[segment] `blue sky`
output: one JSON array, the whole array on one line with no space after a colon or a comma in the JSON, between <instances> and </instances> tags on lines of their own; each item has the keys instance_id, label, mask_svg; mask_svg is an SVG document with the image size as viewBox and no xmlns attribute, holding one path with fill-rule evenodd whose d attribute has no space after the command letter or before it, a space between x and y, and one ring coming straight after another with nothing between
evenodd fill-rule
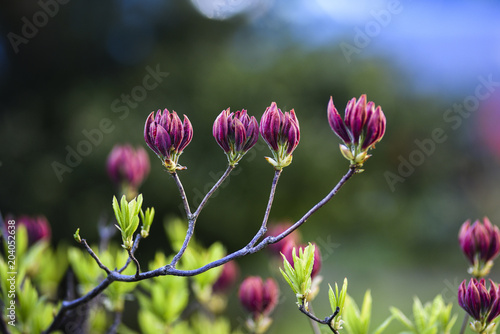
<instances>
[{"instance_id":1,"label":"blue sky","mask_svg":"<svg viewBox=\"0 0 500 334\"><path fill-rule=\"evenodd\" d=\"M438 91L442 89L448 91L467 89L476 82L478 76L492 74L500 79L500 2L492 1L416 1L360 0L356 1L342 0L289 0L285 1L253 0L192 0L193 5L199 9L205 16L215 19L223 19L242 12L246 13L249 29L254 33L274 39L281 33L285 32L290 35L304 47L311 49L338 44L357 46L355 38L362 32L370 32L369 42L349 57L349 61L355 61L363 57L378 56L384 57L408 74L414 81L415 87L424 91Z\"/></svg>"}]
</instances>

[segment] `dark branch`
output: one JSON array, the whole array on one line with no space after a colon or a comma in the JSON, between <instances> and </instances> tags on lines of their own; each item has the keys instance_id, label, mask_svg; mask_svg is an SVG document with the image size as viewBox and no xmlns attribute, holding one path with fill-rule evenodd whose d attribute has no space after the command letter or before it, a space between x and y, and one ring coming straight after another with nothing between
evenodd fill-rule
<instances>
[{"instance_id":1,"label":"dark branch","mask_svg":"<svg viewBox=\"0 0 500 334\"><path fill-rule=\"evenodd\" d=\"M267 237L254 246L251 242L244 247L220 259L193 270L180 270L175 268L174 261L170 264L153 270L133 275L124 275L119 271L110 271L107 277L92 290L83 297L70 301L63 301L62 306L51 325L44 333L49 333L57 328L67 311L76 307L93 299L108 287L113 281L130 282L135 282L154 277L170 275L177 276L193 276L197 275L224 264L234 259L250 254L258 252L270 244L276 243L287 236L299 227L313 214L333 198L340 189L356 172L357 167L350 167L349 171L347 172L329 194L314 206L299 220L289 228L277 236L271 237ZM270 198L271 204L279 175L279 173L275 173ZM263 234L261 227L252 240L255 240L254 245ZM191 216L186 198L181 195L187 209L188 216ZM175 173L171 173L179 183L182 194L183 189L178 178ZM190 237L186 236L184 243L187 247ZM182 256L183 252L179 251L178 256L178 260ZM265 226L265 225L267 214L262 225ZM330 322L336 314L330 317ZM326 323L327 318L321 323Z\"/></svg>"},{"instance_id":2,"label":"dark branch","mask_svg":"<svg viewBox=\"0 0 500 334\"><path fill-rule=\"evenodd\" d=\"M105 266L87 243L86 239L81 239L81 242L85 247L87 251L94 259L100 268L102 269L109 275L111 271L110 270L110 269Z\"/></svg>"}]
</instances>

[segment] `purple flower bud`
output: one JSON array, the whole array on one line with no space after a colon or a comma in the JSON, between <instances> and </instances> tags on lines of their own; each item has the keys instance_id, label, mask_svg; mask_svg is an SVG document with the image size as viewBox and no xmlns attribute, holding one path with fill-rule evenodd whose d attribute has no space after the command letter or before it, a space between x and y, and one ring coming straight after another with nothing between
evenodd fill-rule
<instances>
[{"instance_id":1,"label":"purple flower bud","mask_svg":"<svg viewBox=\"0 0 500 334\"><path fill-rule=\"evenodd\" d=\"M184 149L190 142L193 136L193 128L188 118L184 114L184 121L182 122L174 110L171 114L166 108L164 111L158 110L155 117L154 111L149 115L145 124L144 137L147 144L157 155L162 161L169 172L175 172L176 169L184 169L185 167L178 165L178 160Z\"/></svg>"},{"instance_id":2,"label":"purple flower bud","mask_svg":"<svg viewBox=\"0 0 500 334\"><path fill-rule=\"evenodd\" d=\"M239 274L239 270L237 265L235 261L230 261L223 265L222 272L217 280L214 284L212 288L214 292L225 292L232 287L236 280Z\"/></svg>"},{"instance_id":3,"label":"purple flower bud","mask_svg":"<svg viewBox=\"0 0 500 334\"><path fill-rule=\"evenodd\" d=\"M470 281L468 285L466 285L466 279L461 283L458 290L458 303L473 319L481 323L484 328L488 326L490 322L494 320L500 313L500 290L498 285L491 280L490 281L490 289L486 289L486 283L485 279L478 280L473 278Z\"/></svg>"},{"instance_id":4,"label":"purple flower bud","mask_svg":"<svg viewBox=\"0 0 500 334\"><path fill-rule=\"evenodd\" d=\"M246 152L256 144L259 134L259 128L257 120L253 116L251 117L248 115L246 110L236 111L235 113L231 113L229 108L220 113L213 125L213 134L217 142L226 154L230 165L234 166L243 156Z\"/></svg>"},{"instance_id":5,"label":"purple flower bud","mask_svg":"<svg viewBox=\"0 0 500 334\"><path fill-rule=\"evenodd\" d=\"M266 158L276 169L281 169L289 165L292 159L292 154L300 140L300 129L298 120L293 109L288 112L283 113L277 106L275 102L273 102L270 107L267 108L262 117L260 123L260 132L262 137L266 142L273 153L274 159Z\"/></svg>"},{"instance_id":6,"label":"purple flower bud","mask_svg":"<svg viewBox=\"0 0 500 334\"><path fill-rule=\"evenodd\" d=\"M261 315L269 315L275 307L277 303L279 295L279 291L278 286L274 279L268 278L264 283L261 277L255 276L249 276L241 284L239 290L239 298L241 303L247 310L253 314L254 318L257 318Z\"/></svg>"},{"instance_id":7,"label":"purple flower bud","mask_svg":"<svg viewBox=\"0 0 500 334\"><path fill-rule=\"evenodd\" d=\"M471 227L470 220L467 220L461 227L458 238L461 249L469 261L473 266L480 266L486 264L494 259L500 253L500 232L498 226L493 226L486 216L483 220L483 224L477 219Z\"/></svg>"},{"instance_id":8,"label":"purple flower bud","mask_svg":"<svg viewBox=\"0 0 500 334\"><path fill-rule=\"evenodd\" d=\"M273 254L278 255L280 260L282 260L280 253L282 253L283 248L289 243L298 244L301 238L300 232L297 228L295 231L291 233L283 239L276 243L271 244L267 247ZM265 236L277 236L285 231L292 226L292 223L287 222L283 222L270 226Z\"/></svg>"},{"instance_id":9,"label":"purple flower bud","mask_svg":"<svg viewBox=\"0 0 500 334\"><path fill-rule=\"evenodd\" d=\"M106 164L108 175L115 184L120 185L124 183L134 188L138 188L142 183L149 173L150 167L149 158L146 152L142 147L137 147L135 150L131 145L125 144L127 145L115 145L109 155Z\"/></svg>"},{"instance_id":10,"label":"purple flower bud","mask_svg":"<svg viewBox=\"0 0 500 334\"><path fill-rule=\"evenodd\" d=\"M296 246L296 244L292 242L287 242L283 248L281 252L286 258L289 263L294 267L293 256L293 250L295 250L295 255L298 256L300 249L305 249L306 245ZM316 244L312 243L315 247L313 270L312 268L311 278L314 278L318 274L321 269L322 263L321 254L319 248Z\"/></svg>"},{"instance_id":11,"label":"purple flower bud","mask_svg":"<svg viewBox=\"0 0 500 334\"><path fill-rule=\"evenodd\" d=\"M7 216L6 221L13 220L15 221L16 230L21 225L25 227L27 232L29 246L33 244L40 240L50 240L51 234L51 230L50 225L46 217L41 215L33 217L24 215L17 217Z\"/></svg>"},{"instance_id":12,"label":"purple flower bud","mask_svg":"<svg viewBox=\"0 0 500 334\"><path fill-rule=\"evenodd\" d=\"M376 106L372 101L367 102L366 94L364 94L357 100L354 98L349 101L346 107L344 121L333 104L333 99L331 96L328 106L327 111L329 123L332 129L343 142L341 149L342 153L352 164L361 165L371 156L367 154L368 150L374 148L375 144L383 138L386 127L386 118L380 106Z\"/></svg>"}]
</instances>

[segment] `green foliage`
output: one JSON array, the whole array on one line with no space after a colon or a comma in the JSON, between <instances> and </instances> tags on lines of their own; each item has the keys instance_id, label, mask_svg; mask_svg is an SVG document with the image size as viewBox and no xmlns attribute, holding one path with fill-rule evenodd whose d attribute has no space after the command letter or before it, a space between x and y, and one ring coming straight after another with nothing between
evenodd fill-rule
<instances>
[{"instance_id":1,"label":"green foliage","mask_svg":"<svg viewBox=\"0 0 500 334\"><path fill-rule=\"evenodd\" d=\"M114 195L112 204L116 219L118 223L117 227L121 232L123 244L122 246L128 250L132 248L134 241L133 236L138 227L139 223L139 213L140 213L143 200L142 194L139 194L138 196L129 202L127 202L125 195L123 195L119 205L115 196Z\"/></svg>"},{"instance_id":2,"label":"green foliage","mask_svg":"<svg viewBox=\"0 0 500 334\"><path fill-rule=\"evenodd\" d=\"M414 298L413 309L413 322L398 309L393 306L390 310L394 318L403 324L409 331L408 333L423 334L449 334L457 318L456 314L451 317L452 304L445 304L441 295L437 295L431 304L430 301L423 306L421 302L417 297Z\"/></svg>"},{"instance_id":3,"label":"green foliage","mask_svg":"<svg viewBox=\"0 0 500 334\"><path fill-rule=\"evenodd\" d=\"M152 281L143 281L140 285L145 292L139 291L137 295L139 301L140 307L138 318L141 329L144 333L170 332L174 328L173 324L179 317L187 305L189 298L188 280L184 277L169 276L167 277L155 277ZM155 257L154 261L150 263L149 268L154 269L164 265L169 262L163 253L158 252Z\"/></svg>"},{"instance_id":4,"label":"green foliage","mask_svg":"<svg viewBox=\"0 0 500 334\"><path fill-rule=\"evenodd\" d=\"M344 320L345 318L344 326L348 334L368 334L369 327L371 318L372 300L370 290L367 290L364 296L363 303L360 311L357 304L355 302L349 295L347 295L344 312ZM380 334L387 328L391 321L392 321L393 317L389 317L372 333L376 334Z\"/></svg>"},{"instance_id":5,"label":"green foliage","mask_svg":"<svg viewBox=\"0 0 500 334\"><path fill-rule=\"evenodd\" d=\"M193 236L189 245L181 259L180 266L184 270L196 269L225 256L226 254L225 248L218 242L213 243L208 249L199 244ZM208 304L212 297L212 285L216 282L222 271L222 266L211 269L201 274L192 277L192 288L196 298L203 304ZM167 221L165 225L166 232L171 242L174 251L178 251L182 246L187 228L184 222L179 219L175 218Z\"/></svg>"},{"instance_id":6,"label":"green foliage","mask_svg":"<svg viewBox=\"0 0 500 334\"><path fill-rule=\"evenodd\" d=\"M339 312L331 321L335 329L342 329L343 320L341 318L344 312L344 306L346 298L347 293L347 289L348 283L347 278L345 278L340 292L337 283L335 283L335 292L329 284L329 300L332 311L334 314L339 307Z\"/></svg>"},{"instance_id":7,"label":"green foliage","mask_svg":"<svg viewBox=\"0 0 500 334\"><path fill-rule=\"evenodd\" d=\"M284 270L280 268L281 273L296 295L298 304L300 305L307 301L312 285L311 275L314 263L314 259L315 245L310 244L303 249L299 249L299 254L297 257L295 247L292 252L293 267L282 253Z\"/></svg>"},{"instance_id":8,"label":"green foliage","mask_svg":"<svg viewBox=\"0 0 500 334\"><path fill-rule=\"evenodd\" d=\"M68 250L68 260L70 264L72 269L76 276L78 280L79 284L80 293L85 293L89 291L94 287L98 280L102 275L102 270L97 265L94 259L86 252L80 248L70 247Z\"/></svg>"},{"instance_id":9,"label":"green foliage","mask_svg":"<svg viewBox=\"0 0 500 334\"><path fill-rule=\"evenodd\" d=\"M68 265L68 247L62 243L57 249L55 249L49 247L45 248L42 255L44 259L40 259L40 265L36 274L32 276L32 279L43 295L53 299L57 298L56 297L58 285L66 272Z\"/></svg>"},{"instance_id":10,"label":"green foliage","mask_svg":"<svg viewBox=\"0 0 500 334\"><path fill-rule=\"evenodd\" d=\"M165 221L164 227L171 246L174 252L178 252L181 248L185 238L187 227L185 223L179 218L175 217L176 218L170 218ZM191 246L197 241L193 240L191 242Z\"/></svg>"},{"instance_id":11,"label":"green foliage","mask_svg":"<svg viewBox=\"0 0 500 334\"><path fill-rule=\"evenodd\" d=\"M52 316L55 308L52 304L48 303L44 297L40 297L36 289L32 284L30 279L27 278L23 279L18 279L16 283L16 295L17 299L16 308L16 327L8 326L12 333L39 333L48 327L52 320Z\"/></svg>"}]
</instances>

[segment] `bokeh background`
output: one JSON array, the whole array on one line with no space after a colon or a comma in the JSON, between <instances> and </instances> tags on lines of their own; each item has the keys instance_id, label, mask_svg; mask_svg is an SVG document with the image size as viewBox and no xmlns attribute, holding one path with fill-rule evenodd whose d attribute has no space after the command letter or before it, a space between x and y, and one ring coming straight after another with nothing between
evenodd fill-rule
<instances>
[{"instance_id":1,"label":"bokeh background","mask_svg":"<svg viewBox=\"0 0 500 334\"><path fill-rule=\"evenodd\" d=\"M203 0L179 1L162 0L60 1L39 1L5 1L0 4L0 207L2 214L46 215L52 226L52 244L70 243L77 226L85 237L97 243L97 221L112 219L111 200L116 190L104 171L106 158L113 145L122 142L144 147L143 124L150 111L166 108L188 115L194 127L194 139L180 159L189 168L180 175L193 206L224 171L227 160L211 135L213 119L224 109L246 109L258 118L273 100L284 110L295 109L301 125L301 141L294 155L294 163L283 172L270 221L295 221L332 188L349 167L337 148L339 141L327 124L326 107L331 95L341 113L349 99L365 93L387 114L387 133L365 165L366 171L350 180L332 202L318 212L301 229L303 240L317 242L323 254L323 294L317 298L315 309L320 317L328 314L327 284L349 279L349 292L359 303L366 288L373 292L375 325L388 316L390 304L409 312L415 294L426 302L439 293L463 316L456 303L456 287L467 276L466 265L455 238L463 221L488 216L494 224L500 222L499 191L500 125L500 4L496 1ZM207 245L219 239L231 252L246 244L260 224L274 171L262 158L270 153L262 139L211 201L198 221L196 236ZM169 215L182 216L177 188L150 150L151 172L141 189L147 206L154 206L158 214L150 241L142 243L137 257L146 263L157 249L168 249L161 221ZM270 333L307 331L310 323L295 309L294 298L265 252L239 260L243 275L275 276L281 285L283 296ZM112 125L88 150L85 133L100 131L104 118ZM231 316L235 327L242 326L243 311L234 298ZM144 78L152 72L160 73L154 88L144 89ZM86 153L68 166L68 151L81 149ZM500 281L500 270L495 267L490 277ZM393 323L390 333L403 328ZM55 166L69 167L56 173Z\"/></svg>"}]
</instances>

